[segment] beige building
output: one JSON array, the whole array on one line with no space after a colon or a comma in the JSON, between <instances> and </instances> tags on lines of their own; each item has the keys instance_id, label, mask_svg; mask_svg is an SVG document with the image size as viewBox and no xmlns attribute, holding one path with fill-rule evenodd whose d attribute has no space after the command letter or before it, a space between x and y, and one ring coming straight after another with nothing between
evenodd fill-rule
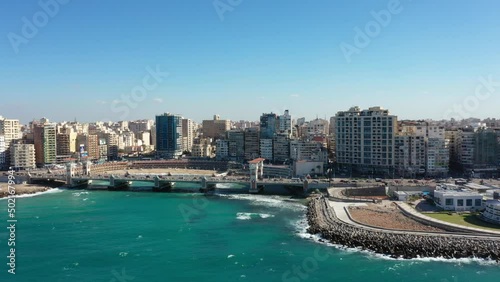
<instances>
[{"instance_id":1,"label":"beige building","mask_svg":"<svg viewBox=\"0 0 500 282\"><path fill-rule=\"evenodd\" d=\"M196 135L196 125L194 121L190 119L182 119L182 150L185 151L192 151L192 149Z\"/></svg>"},{"instance_id":2,"label":"beige building","mask_svg":"<svg viewBox=\"0 0 500 282\"><path fill-rule=\"evenodd\" d=\"M228 132L231 128L231 124L230 120L221 120L219 116L215 115L213 120L204 120L202 124L202 129L203 137L206 138L213 138L215 139L224 138L227 130Z\"/></svg>"},{"instance_id":3,"label":"beige building","mask_svg":"<svg viewBox=\"0 0 500 282\"><path fill-rule=\"evenodd\" d=\"M13 119L7 119L1 116L0 117L0 133L3 137L3 142L4 146L3 153L0 152L1 156L0 157L0 168L7 168L10 161L10 146L14 140L17 140L21 138L20 133L20 125L19 120Z\"/></svg>"},{"instance_id":4,"label":"beige building","mask_svg":"<svg viewBox=\"0 0 500 282\"><path fill-rule=\"evenodd\" d=\"M82 158L83 158L87 157L89 161L90 160L96 160L100 159L99 148L99 139L98 135L83 134L79 134L77 137L77 143L79 148L83 147L84 153L80 152Z\"/></svg>"},{"instance_id":5,"label":"beige building","mask_svg":"<svg viewBox=\"0 0 500 282\"><path fill-rule=\"evenodd\" d=\"M18 169L30 169L36 167L35 162L35 144L13 144L10 148L11 161L10 163L13 168Z\"/></svg>"}]
</instances>

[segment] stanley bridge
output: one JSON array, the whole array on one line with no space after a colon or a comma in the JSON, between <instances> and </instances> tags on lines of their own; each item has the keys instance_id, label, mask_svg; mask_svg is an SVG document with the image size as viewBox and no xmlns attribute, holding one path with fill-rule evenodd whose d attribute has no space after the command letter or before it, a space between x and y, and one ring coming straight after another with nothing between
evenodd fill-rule
<instances>
[{"instance_id":1,"label":"stanley bridge","mask_svg":"<svg viewBox=\"0 0 500 282\"><path fill-rule=\"evenodd\" d=\"M81 169L75 169L75 164L67 164L66 170L47 171L35 173L27 173L27 179L28 183L36 183L50 181L60 181L65 183L67 187L72 188L88 187L95 181L109 181L108 190L127 190L133 182L150 183L153 191L171 191L176 183L188 183L199 186L201 192L206 192L215 190L217 184L237 184L248 186L250 193L259 193L265 190L266 187L279 186L287 187L289 189L306 192L310 189L325 189L329 187L328 182L312 181L308 179L303 180L274 178L268 179L263 178L263 163L264 159L257 159L249 162L250 175L246 177L186 175L165 175L141 173L142 174L135 174L113 175L101 170L100 173L91 173L91 166L90 162L84 163Z\"/></svg>"}]
</instances>

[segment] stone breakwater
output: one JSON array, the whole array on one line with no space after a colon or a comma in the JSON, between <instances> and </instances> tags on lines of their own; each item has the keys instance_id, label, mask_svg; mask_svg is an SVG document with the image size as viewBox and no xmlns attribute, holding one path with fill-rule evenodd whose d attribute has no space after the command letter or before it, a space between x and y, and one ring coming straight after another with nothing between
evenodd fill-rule
<instances>
[{"instance_id":1,"label":"stone breakwater","mask_svg":"<svg viewBox=\"0 0 500 282\"><path fill-rule=\"evenodd\" d=\"M359 248L390 256L394 258L400 258L409 259L421 257L440 257L448 259L459 258L479 258L500 261L500 240L495 238L477 238L443 235L414 234L399 232L389 232L370 230L348 224L339 220L330 206L327 199L320 197L311 200L308 205L307 217L309 225L308 233L313 234L321 234L323 238L328 240L332 243L354 248Z\"/></svg>"}]
</instances>

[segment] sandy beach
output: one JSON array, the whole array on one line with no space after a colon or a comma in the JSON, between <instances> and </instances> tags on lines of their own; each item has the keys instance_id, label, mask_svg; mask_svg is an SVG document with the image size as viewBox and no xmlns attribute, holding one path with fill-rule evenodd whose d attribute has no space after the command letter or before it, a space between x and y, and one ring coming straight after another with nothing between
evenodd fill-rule
<instances>
[{"instance_id":1,"label":"sandy beach","mask_svg":"<svg viewBox=\"0 0 500 282\"><path fill-rule=\"evenodd\" d=\"M42 185L20 184L14 184L13 186L15 189L15 195L33 194L35 193L44 192L57 187L51 187ZM9 196L8 185L7 183L0 183L0 198L8 197Z\"/></svg>"}]
</instances>

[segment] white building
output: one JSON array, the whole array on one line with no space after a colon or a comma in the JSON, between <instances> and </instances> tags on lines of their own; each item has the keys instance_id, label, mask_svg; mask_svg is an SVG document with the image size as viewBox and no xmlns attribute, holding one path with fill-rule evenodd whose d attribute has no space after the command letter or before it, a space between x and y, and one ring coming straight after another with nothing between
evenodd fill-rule
<instances>
[{"instance_id":1,"label":"white building","mask_svg":"<svg viewBox=\"0 0 500 282\"><path fill-rule=\"evenodd\" d=\"M153 120L138 120L136 121L132 121L128 123L128 129L133 132L137 135L139 135L139 133L147 131L150 131L152 126L154 122Z\"/></svg>"},{"instance_id":2,"label":"white building","mask_svg":"<svg viewBox=\"0 0 500 282\"><path fill-rule=\"evenodd\" d=\"M145 131L136 135L138 140L137 141L139 146L139 141L142 141L142 143L141 145L147 146L151 146L151 133L149 131Z\"/></svg>"},{"instance_id":3,"label":"white building","mask_svg":"<svg viewBox=\"0 0 500 282\"><path fill-rule=\"evenodd\" d=\"M307 137L318 136L326 136L329 134L330 128L328 120L322 119L317 118L303 125L301 129L301 136L307 138Z\"/></svg>"},{"instance_id":4,"label":"white building","mask_svg":"<svg viewBox=\"0 0 500 282\"><path fill-rule=\"evenodd\" d=\"M477 210L483 208L483 196L477 193L459 190L434 190L434 200L437 206L445 210L456 211L464 211Z\"/></svg>"},{"instance_id":5,"label":"white building","mask_svg":"<svg viewBox=\"0 0 500 282\"><path fill-rule=\"evenodd\" d=\"M7 119L1 116L0 117L0 135L2 135L4 139L4 147L3 162L0 155L0 168L4 167L8 167L10 160L10 148L12 141L20 139L21 137L19 120L11 119Z\"/></svg>"},{"instance_id":6,"label":"white building","mask_svg":"<svg viewBox=\"0 0 500 282\"><path fill-rule=\"evenodd\" d=\"M23 169L34 168L36 167L35 162L35 146L32 144L14 144L10 147L11 163L11 167L18 169Z\"/></svg>"},{"instance_id":7,"label":"white building","mask_svg":"<svg viewBox=\"0 0 500 282\"><path fill-rule=\"evenodd\" d=\"M304 177L308 175L320 175L324 174L324 164L323 162L311 161L296 161L298 162L294 162L293 171L294 169L294 175L297 177Z\"/></svg>"},{"instance_id":8,"label":"white building","mask_svg":"<svg viewBox=\"0 0 500 282\"><path fill-rule=\"evenodd\" d=\"M260 157L265 159L268 160L273 160L273 139L260 139Z\"/></svg>"},{"instance_id":9,"label":"white building","mask_svg":"<svg viewBox=\"0 0 500 282\"><path fill-rule=\"evenodd\" d=\"M196 125L194 121L190 119L182 119L182 143L183 151L192 151L192 147L194 143L194 140L196 136Z\"/></svg>"},{"instance_id":10,"label":"white building","mask_svg":"<svg viewBox=\"0 0 500 282\"><path fill-rule=\"evenodd\" d=\"M486 202L485 206L485 210L482 214L481 219L488 222L500 225L500 201L498 200L491 200Z\"/></svg>"},{"instance_id":11,"label":"white building","mask_svg":"<svg viewBox=\"0 0 500 282\"><path fill-rule=\"evenodd\" d=\"M292 140L290 143L290 159L299 161L297 160L319 161L326 162L327 158L327 154L325 159L326 148L325 150L321 142L312 141Z\"/></svg>"},{"instance_id":12,"label":"white building","mask_svg":"<svg viewBox=\"0 0 500 282\"><path fill-rule=\"evenodd\" d=\"M197 157L202 158L212 157L212 145L211 147L210 143L204 142L200 144L193 144L192 151L191 153L193 157Z\"/></svg>"},{"instance_id":13,"label":"white building","mask_svg":"<svg viewBox=\"0 0 500 282\"><path fill-rule=\"evenodd\" d=\"M284 114L280 116L279 117L279 132L288 134L288 136L291 136L292 132L292 118L288 110L285 110Z\"/></svg>"},{"instance_id":14,"label":"white building","mask_svg":"<svg viewBox=\"0 0 500 282\"><path fill-rule=\"evenodd\" d=\"M402 176L416 177L417 174L432 176L446 176L448 172L449 160L450 153L447 144L445 136L445 129L441 126L430 125L426 122L405 121L400 123L398 135L395 138L395 166L398 173Z\"/></svg>"},{"instance_id":15,"label":"white building","mask_svg":"<svg viewBox=\"0 0 500 282\"><path fill-rule=\"evenodd\" d=\"M229 157L229 141L227 140L218 139L217 141L216 139L216 159L219 160L227 160Z\"/></svg>"},{"instance_id":16,"label":"white building","mask_svg":"<svg viewBox=\"0 0 500 282\"><path fill-rule=\"evenodd\" d=\"M380 107L372 107L367 110L362 110L358 107L353 107L347 111L338 112L335 117L336 123L336 150L337 162L342 166L349 166L351 169L363 174L369 173L386 174L392 174L394 167L394 145L397 128L397 117L389 114L389 111Z\"/></svg>"},{"instance_id":17,"label":"white building","mask_svg":"<svg viewBox=\"0 0 500 282\"><path fill-rule=\"evenodd\" d=\"M2 135L0 135L0 169L3 168L5 168L7 165L7 157L6 159L7 152L6 152L7 150L5 142L5 137Z\"/></svg>"}]
</instances>

